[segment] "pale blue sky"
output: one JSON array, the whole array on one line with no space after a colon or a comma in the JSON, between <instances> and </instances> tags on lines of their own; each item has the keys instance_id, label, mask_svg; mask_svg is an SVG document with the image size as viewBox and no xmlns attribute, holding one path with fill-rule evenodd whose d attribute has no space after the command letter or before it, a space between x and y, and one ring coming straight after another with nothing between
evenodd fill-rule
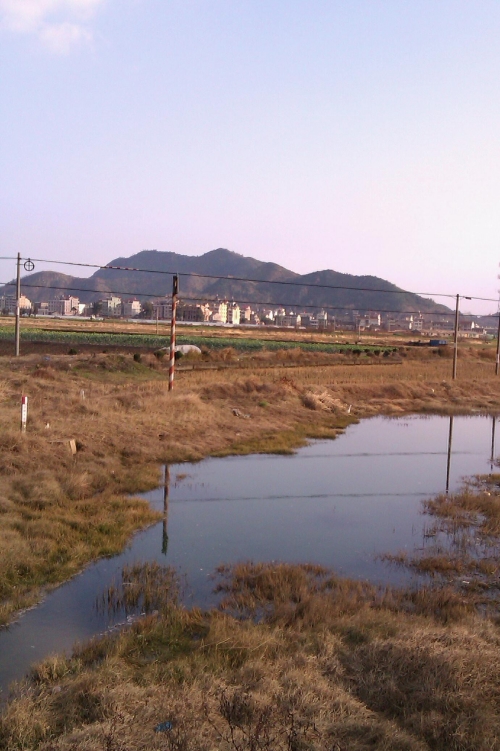
<instances>
[{"instance_id":1,"label":"pale blue sky","mask_svg":"<svg viewBox=\"0 0 500 751\"><path fill-rule=\"evenodd\" d=\"M16 254L101 263L148 248L198 255L220 246L304 273L323 268L380 276L411 290L497 297L500 245L500 2L481 0L328 0L0 0L0 218L0 255ZM0 262L1 281L14 275L13 265ZM491 310L494 305L467 304L474 313Z\"/></svg>"}]
</instances>

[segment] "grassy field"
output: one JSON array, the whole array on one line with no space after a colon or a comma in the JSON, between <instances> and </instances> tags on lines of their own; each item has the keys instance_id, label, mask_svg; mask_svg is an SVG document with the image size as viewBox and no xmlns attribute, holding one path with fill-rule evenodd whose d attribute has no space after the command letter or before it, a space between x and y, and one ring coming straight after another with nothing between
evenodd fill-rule
<instances>
[{"instance_id":1,"label":"grassy field","mask_svg":"<svg viewBox=\"0 0 500 751\"><path fill-rule=\"evenodd\" d=\"M499 747L498 613L483 606L487 598L477 596L488 570L491 592L496 576L493 556L478 567L474 586L463 592L452 588L450 578L436 576L436 588L415 593L381 592L313 568L255 566L220 571L226 600L223 612L184 611L175 601L175 587L165 587L165 571L152 571L147 581L160 577L161 586L153 587L148 609L158 611L124 632L77 649L72 659L54 658L37 667L31 679L18 686L0 721L0 746L9 749L194 749L493 749ZM494 375L494 352L488 347L472 347L460 353L457 381L452 381L449 354L409 349L387 364L388 358L366 357L363 365L349 355L284 350L262 353L245 373L229 366L235 353L214 353L212 369L179 371L174 392L167 392L167 363L146 352L134 359L132 352L30 355L0 359L0 411L3 429L0 438L0 615L4 623L41 596L43 591L79 571L88 561L120 550L132 532L156 519L147 504L132 495L158 485L160 463L201 459L205 456L258 451L291 452L312 436L333 437L351 421L374 414L500 412L500 379ZM469 501L456 499L453 513L439 500L431 511L442 526L468 518L468 531L497 536L498 488L494 485L468 489ZM23 436L19 428L21 394L29 396L28 431ZM154 733L156 723L173 721L172 731ZM432 563L414 560L397 563L429 569ZM473 575L470 555L464 570Z\"/></svg>"}]
</instances>

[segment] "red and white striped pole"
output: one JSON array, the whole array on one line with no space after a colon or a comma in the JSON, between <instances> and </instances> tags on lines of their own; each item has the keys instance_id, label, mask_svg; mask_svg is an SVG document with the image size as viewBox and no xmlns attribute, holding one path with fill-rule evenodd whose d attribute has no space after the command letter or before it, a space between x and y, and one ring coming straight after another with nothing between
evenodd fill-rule
<instances>
[{"instance_id":1,"label":"red and white striped pole","mask_svg":"<svg viewBox=\"0 0 500 751\"><path fill-rule=\"evenodd\" d=\"M19 252L17 255L17 270L16 293L16 302L15 325L15 356L18 357L20 353L20 300L21 292L20 269L20 265L21 257Z\"/></svg>"},{"instance_id":2,"label":"red and white striped pole","mask_svg":"<svg viewBox=\"0 0 500 751\"><path fill-rule=\"evenodd\" d=\"M169 372L169 384L168 389L170 392L173 388L175 369L175 337L176 315L178 288L178 275L174 275L173 278L172 304L171 325L170 353Z\"/></svg>"}]
</instances>

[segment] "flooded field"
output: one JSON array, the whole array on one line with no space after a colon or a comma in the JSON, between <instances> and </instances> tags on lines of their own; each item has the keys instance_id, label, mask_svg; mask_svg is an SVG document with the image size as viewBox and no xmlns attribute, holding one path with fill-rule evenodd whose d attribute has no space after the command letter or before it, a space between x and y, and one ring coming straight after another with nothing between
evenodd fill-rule
<instances>
[{"instance_id":1,"label":"flooded field","mask_svg":"<svg viewBox=\"0 0 500 751\"><path fill-rule=\"evenodd\" d=\"M39 606L24 614L19 621L0 633L0 688L5 692L7 685L28 670L30 664L50 653L70 649L73 643L112 628L127 618L124 612L105 612L96 605L103 592L119 578L122 566L138 561L156 561L176 568L185 577L185 602L206 606L214 602L212 573L218 564L248 559L263 561L316 562L335 569L338 573L379 583L403 584L410 574L377 560L381 554L425 547L428 521L421 511L421 501L443 491L457 489L463 477L493 470L495 421L486 417L436 417L376 418L354 425L334 441L315 441L292 456L258 455L206 460L197 464L173 465L165 470L165 484L146 496L152 506L164 513L164 520L135 536L127 550L112 559L101 560L48 596Z\"/></svg>"}]
</instances>

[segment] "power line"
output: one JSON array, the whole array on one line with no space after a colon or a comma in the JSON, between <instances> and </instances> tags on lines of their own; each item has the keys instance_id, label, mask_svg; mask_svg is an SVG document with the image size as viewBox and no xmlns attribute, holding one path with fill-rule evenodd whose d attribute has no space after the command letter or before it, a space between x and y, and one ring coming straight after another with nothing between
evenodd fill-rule
<instances>
[{"instance_id":1,"label":"power line","mask_svg":"<svg viewBox=\"0 0 500 751\"><path fill-rule=\"evenodd\" d=\"M84 292L92 294L124 295L133 296L140 295L141 297L162 298L167 296L163 293L139 293L120 290L95 290L87 288L67 287L55 285L36 285L23 283L21 288L44 289L48 289L64 291L73 291ZM238 303L244 305L252 305L264 307L283 307L303 309L317 309L351 312L358 309L344 306L317 305L288 302L285 303L272 301L268 301L258 302L254 300L242 300L238 299ZM416 310L377 309L377 313L391 313L405 315L420 313L420 311ZM206 298L181 296L181 300L198 303L202 300L207 303L215 303L221 301L216 298ZM429 316L438 317L453 316L453 310L446 313L435 312L431 313L424 312L424 315ZM15 282L0 283L6 286L15 286Z\"/></svg>"},{"instance_id":2,"label":"power line","mask_svg":"<svg viewBox=\"0 0 500 751\"><path fill-rule=\"evenodd\" d=\"M182 272L163 270L158 270L112 265L102 265L79 262L60 261L51 259L24 258L20 260L43 263L101 269L105 270L128 271L172 276L176 274L179 276L212 279L223 281L235 281L256 284L276 284L299 287L306 287L322 289L381 293L396 294L410 294L428 298L443 297L453 299L457 296L447 293L413 292L408 290L355 287L343 285L332 285L301 281L253 279L241 277L204 274L196 272ZM461 298L480 301L498 303L497 299L468 295L460 295ZM143 296L157 296L139 292L121 294L139 294ZM7 260L17 260L12 257L3 257ZM80 288L71 287L80 291L87 291Z\"/></svg>"},{"instance_id":3,"label":"power line","mask_svg":"<svg viewBox=\"0 0 500 751\"><path fill-rule=\"evenodd\" d=\"M111 265L102 265L34 258L23 258L20 260L63 265L92 268L107 270L130 271L145 273L165 275L173 275L221 280L263 284L277 284L291 286L319 288L323 289L359 291L398 294L412 294L425 297L438 297L455 298L456 295L445 293L411 292L406 290L357 287L353 287L342 285L333 285L304 282L296 282L288 280L274 280L254 279L231 276L225 276L205 274L194 272L185 272L145 269L133 267L126 267Z\"/></svg>"},{"instance_id":4,"label":"power line","mask_svg":"<svg viewBox=\"0 0 500 751\"><path fill-rule=\"evenodd\" d=\"M86 288L69 287L65 287L54 285L32 285L24 283L22 288L34 288L86 292L93 294L104 294L129 295L134 296L139 293L143 297L160 298L165 298L166 294L160 293L155 294L149 293L140 293L129 292L121 290L94 290ZM357 309L344 306L335 306L307 304L289 302L285 302L266 301L258 302L254 300L238 300L239 304L249 305L274 307L278 306L283 307L307 308L329 310L337 310L350 312ZM207 303L213 303L220 302L219 298L191 297L181 296L181 301L199 302L203 300ZM416 314L421 311L415 310L404 311L393 309L383 309L376 312L385 313ZM452 311L445 313L426 313L426 315L449 316L453 314ZM14 286L15 283L6 283L5 286Z\"/></svg>"}]
</instances>

